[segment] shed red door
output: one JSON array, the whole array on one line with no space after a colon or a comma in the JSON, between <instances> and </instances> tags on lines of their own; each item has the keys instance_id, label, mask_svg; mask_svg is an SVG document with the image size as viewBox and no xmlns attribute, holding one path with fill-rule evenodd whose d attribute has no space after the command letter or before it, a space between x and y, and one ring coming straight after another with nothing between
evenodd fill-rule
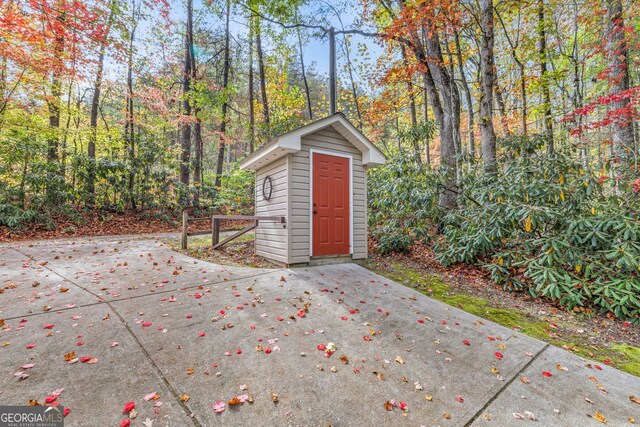
<instances>
[{"instance_id":1,"label":"shed red door","mask_svg":"<svg viewBox=\"0 0 640 427\"><path fill-rule=\"evenodd\" d=\"M350 181L349 158L313 153L312 160L312 256L335 255L344 255L350 253Z\"/></svg>"}]
</instances>

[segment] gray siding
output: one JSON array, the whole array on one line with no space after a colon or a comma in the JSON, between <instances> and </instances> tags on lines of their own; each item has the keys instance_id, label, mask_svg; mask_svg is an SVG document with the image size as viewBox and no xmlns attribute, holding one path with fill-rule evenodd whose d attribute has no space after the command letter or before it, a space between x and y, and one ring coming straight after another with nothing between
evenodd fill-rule
<instances>
[{"instance_id":1,"label":"gray siding","mask_svg":"<svg viewBox=\"0 0 640 427\"><path fill-rule=\"evenodd\" d=\"M289 204L288 189L289 178L288 169L288 157L284 157L256 171L255 202L257 216L286 216L289 222L287 210ZM255 251L257 255L285 263L289 263L288 258L288 241L289 225L285 228L279 223L265 221L260 223L255 232ZM264 200L262 193L263 180L267 175L271 176L273 185L272 198L268 201Z\"/></svg>"},{"instance_id":2,"label":"gray siding","mask_svg":"<svg viewBox=\"0 0 640 427\"><path fill-rule=\"evenodd\" d=\"M353 239L352 246L354 259L367 258L367 225L366 174L363 168L361 152L331 127L324 129L302 138L302 149L298 152L289 155L290 161L290 196L289 200L290 214L288 221L288 227L290 235L289 264L310 262L310 219L309 215L310 197L310 149L314 149L352 156L353 196L353 232Z\"/></svg>"}]
</instances>

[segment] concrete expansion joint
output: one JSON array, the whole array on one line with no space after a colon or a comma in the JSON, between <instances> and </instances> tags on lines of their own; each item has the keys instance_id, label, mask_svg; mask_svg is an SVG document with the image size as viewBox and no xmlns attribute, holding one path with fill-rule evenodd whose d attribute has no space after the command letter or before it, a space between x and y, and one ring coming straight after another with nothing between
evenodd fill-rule
<instances>
[{"instance_id":1,"label":"concrete expansion joint","mask_svg":"<svg viewBox=\"0 0 640 427\"><path fill-rule=\"evenodd\" d=\"M473 424L496 399L515 381L515 379L522 375L550 346L547 342L515 375L514 375L492 396L478 412L477 411L463 427L471 427Z\"/></svg>"}]
</instances>

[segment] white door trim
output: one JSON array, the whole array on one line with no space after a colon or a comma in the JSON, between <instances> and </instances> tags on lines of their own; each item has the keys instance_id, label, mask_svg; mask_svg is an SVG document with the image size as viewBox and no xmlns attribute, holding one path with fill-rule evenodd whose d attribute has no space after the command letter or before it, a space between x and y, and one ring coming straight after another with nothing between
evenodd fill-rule
<instances>
[{"instance_id":1,"label":"white door trim","mask_svg":"<svg viewBox=\"0 0 640 427\"><path fill-rule=\"evenodd\" d=\"M349 248L349 254L353 255L353 213L354 209L353 204L353 155L312 148L309 151L309 165L310 177L309 200L309 232L310 236L309 243L309 251L310 257L313 257L313 177L313 154L321 154L349 159L349 226L350 224L349 237L350 241Z\"/></svg>"}]
</instances>

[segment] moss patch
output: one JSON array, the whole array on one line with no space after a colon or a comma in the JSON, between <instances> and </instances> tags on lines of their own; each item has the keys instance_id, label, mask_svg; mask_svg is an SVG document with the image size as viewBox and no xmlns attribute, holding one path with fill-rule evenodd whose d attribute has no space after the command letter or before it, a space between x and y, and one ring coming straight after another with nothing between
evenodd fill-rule
<instances>
[{"instance_id":1,"label":"moss patch","mask_svg":"<svg viewBox=\"0 0 640 427\"><path fill-rule=\"evenodd\" d=\"M640 348L635 347L626 345L612 345L613 350L617 352L620 356L620 361L618 367L624 371L640 377Z\"/></svg>"},{"instance_id":2,"label":"moss patch","mask_svg":"<svg viewBox=\"0 0 640 427\"><path fill-rule=\"evenodd\" d=\"M398 263L392 263L387 267L382 267L371 262L366 266L375 272L435 299L501 325L521 332L533 338L543 341L572 352L582 357L600 361L609 360L611 365L619 369L640 377L640 348L624 345L615 345L609 348L596 347L589 342L588 337L571 334L569 328L560 331L551 327L548 321L542 321L532 316L510 309L492 306L489 301L478 297L452 291L449 285L438 276L421 273L406 267Z\"/></svg>"}]
</instances>

